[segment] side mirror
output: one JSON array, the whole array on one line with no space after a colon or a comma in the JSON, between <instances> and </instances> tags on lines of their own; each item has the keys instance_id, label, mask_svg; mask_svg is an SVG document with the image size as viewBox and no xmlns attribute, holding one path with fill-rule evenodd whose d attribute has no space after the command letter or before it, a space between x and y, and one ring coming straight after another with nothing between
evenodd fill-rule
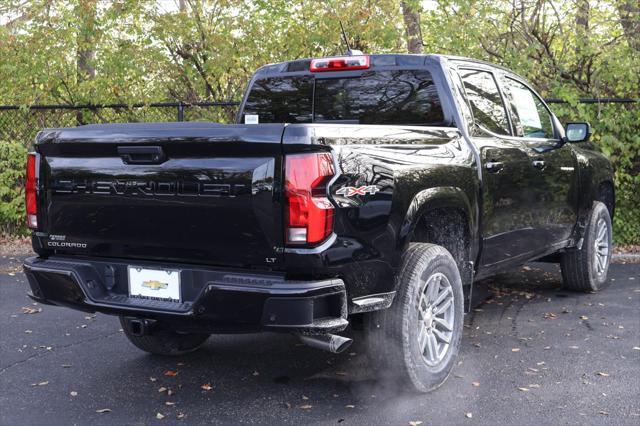
<instances>
[{"instance_id":1,"label":"side mirror","mask_svg":"<svg viewBox=\"0 0 640 426\"><path fill-rule=\"evenodd\" d=\"M566 141L569 142L575 143L588 141L592 133L591 128L589 123L583 122L578 122L576 123L567 123L566 128Z\"/></svg>"}]
</instances>

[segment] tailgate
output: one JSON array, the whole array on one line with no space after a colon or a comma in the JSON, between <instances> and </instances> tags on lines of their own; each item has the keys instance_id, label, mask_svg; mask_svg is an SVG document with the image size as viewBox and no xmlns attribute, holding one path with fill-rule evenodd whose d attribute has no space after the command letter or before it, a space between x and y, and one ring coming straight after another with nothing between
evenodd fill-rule
<instances>
[{"instance_id":1,"label":"tailgate","mask_svg":"<svg viewBox=\"0 0 640 426\"><path fill-rule=\"evenodd\" d=\"M41 135L36 149L41 155L42 210L39 218L45 237L44 246L57 252L109 257L151 259L229 266L274 266L282 260L277 248L282 246L282 209L277 192L280 179L283 125L219 125L199 123L167 123L157 124L84 126Z\"/></svg>"}]
</instances>

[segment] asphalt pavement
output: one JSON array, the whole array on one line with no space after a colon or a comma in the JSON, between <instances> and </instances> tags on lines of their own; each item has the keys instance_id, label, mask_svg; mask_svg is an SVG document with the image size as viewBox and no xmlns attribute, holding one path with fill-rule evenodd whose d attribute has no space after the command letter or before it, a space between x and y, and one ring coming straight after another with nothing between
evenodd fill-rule
<instances>
[{"instance_id":1,"label":"asphalt pavement","mask_svg":"<svg viewBox=\"0 0 640 426\"><path fill-rule=\"evenodd\" d=\"M556 265L532 264L481 283L482 303L466 317L464 337L458 364L446 384L428 395L415 395L377 382L364 354L357 332L352 332L356 342L346 353L334 355L303 346L293 336L270 333L211 337L199 352L177 358L155 357L138 350L126 340L115 317L87 314L58 307L35 305L26 296L27 283L20 267L20 259L0 258L0 425L37 424L189 424L213 423L308 424L470 424L640 424L640 264L617 264L610 267L610 286L598 294L580 294L563 290Z\"/></svg>"}]
</instances>

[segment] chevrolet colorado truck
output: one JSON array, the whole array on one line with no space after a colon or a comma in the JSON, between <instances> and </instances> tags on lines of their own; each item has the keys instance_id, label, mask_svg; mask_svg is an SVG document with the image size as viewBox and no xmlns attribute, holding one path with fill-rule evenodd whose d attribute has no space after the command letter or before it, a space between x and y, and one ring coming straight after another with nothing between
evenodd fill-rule
<instances>
[{"instance_id":1,"label":"chevrolet colorado truck","mask_svg":"<svg viewBox=\"0 0 640 426\"><path fill-rule=\"evenodd\" d=\"M199 348L211 334L268 331L295 333L307 344L338 353L352 342L339 334L351 323L360 325L372 363L382 376L387 375L422 393L438 387L449 376L460 346L464 311L468 311L474 281L535 259L560 263L565 287L590 293L604 287L611 253L611 220L615 207L612 166L589 139L589 123L562 124L527 81L507 69L471 59L439 55L354 55L291 61L263 66L252 76L233 125L200 122L108 124L42 130L27 161L26 212L36 254L24 262L32 300L42 303L119 316L126 336L136 347L154 354L181 354Z\"/></svg>"}]
</instances>

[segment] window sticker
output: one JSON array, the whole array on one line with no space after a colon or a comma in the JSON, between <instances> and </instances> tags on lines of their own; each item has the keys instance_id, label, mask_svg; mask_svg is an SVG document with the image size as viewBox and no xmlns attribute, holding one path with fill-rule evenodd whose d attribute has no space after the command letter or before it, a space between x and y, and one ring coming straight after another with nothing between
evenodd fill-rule
<instances>
[{"instance_id":1,"label":"window sticker","mask_svg":"<svg viewBox=\"0 0 640 426\"><path fill-rule=\"evenodd\" d=\"M259 124L259 116L254 114L245 114L245 124Z\"/></svg>"},{"instance_id":2,"label":"window sticker","mask_svg":"<svg viewBox=\"0 0 640 426\"><path fill-rule=\"evenodd\" d=\"M529 90L512 85L510 89L521 123L525 127L538 129L542 129L542 125L534 96Z\"/></svg>"}]
</instances>

